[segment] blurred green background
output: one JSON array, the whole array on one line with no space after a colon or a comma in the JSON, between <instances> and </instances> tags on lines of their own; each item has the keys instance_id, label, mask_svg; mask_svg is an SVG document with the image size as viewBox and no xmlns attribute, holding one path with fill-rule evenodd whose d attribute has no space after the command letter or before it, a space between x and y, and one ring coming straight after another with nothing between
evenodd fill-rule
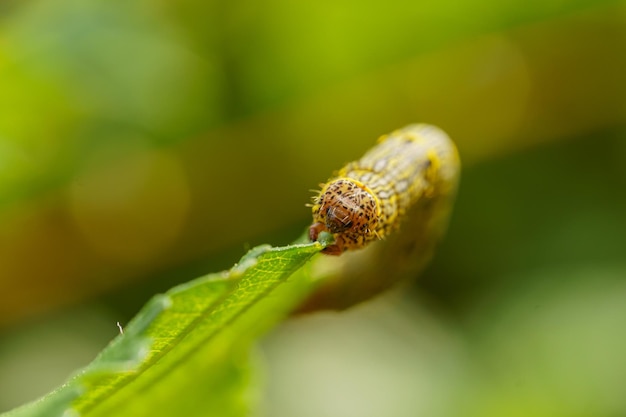
<instances>
[{"instance_id":1,"label":"blurred green background","mask_svg":"<svg viewBox=\"0 0 626 417\"><path fill-rule=\"evenodd\" d=\"M438 124L458 143L464 167L460 192L449 234L428 271L410 287L342 313L322 313L289 321L266 339L260 349L266 383L258 389L261 416L626 416L626 32L626 1L457 1L380 2L339 0L307 3L285 1L135 1L23 0L0 4L0 412L32 399L59 385L71 372L89 361L150 296L201 274L229 267L248 247L261 243L286 244L299 235L310 220L309 191L348 161L358 158L382 134L415 121Z\"/></svg>"}]
</instances>

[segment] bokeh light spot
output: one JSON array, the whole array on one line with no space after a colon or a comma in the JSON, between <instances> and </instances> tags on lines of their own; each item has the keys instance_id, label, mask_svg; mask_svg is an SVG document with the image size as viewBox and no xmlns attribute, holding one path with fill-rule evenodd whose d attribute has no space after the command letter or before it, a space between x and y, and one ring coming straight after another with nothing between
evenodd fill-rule
<instances>
[{"instance_id":1,"label":"bokeh light spot","mask_svg":"<svg viewBox=\"0 0 626 417\"><path fill-rule=\"evenodd\" d=\"M166 151L131 145L122 147L118 146L102 151L88 163L87 168L73 183L69 192L69 202L75 223L89 245L101 256L122 262L143 263L155 257L178 237L189 209L190 195L186 176L180 163L175 155Z\"/></svg>"}]
</instances>

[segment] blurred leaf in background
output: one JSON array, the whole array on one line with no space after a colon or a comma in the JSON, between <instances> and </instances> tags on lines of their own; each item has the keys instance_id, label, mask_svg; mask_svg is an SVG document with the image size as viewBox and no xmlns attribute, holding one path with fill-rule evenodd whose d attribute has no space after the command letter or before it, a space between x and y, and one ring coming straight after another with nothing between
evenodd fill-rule
<instances>
[{"instance_id":1,"label":"blurred leaf in background","mask_svg":"<svg viewBox=\"0 0 626 417\"><path fill-rule=\"evenodd\" d=\"M318 348L328 338L310 318L295 321L273 337L303 333L308 343L293 342L294 352L277 354L272 339L267 342L269 415L306 415L293 392L279 387L293 380L278 371L288 366L306 385L301 393L311 397L329 379L347 382L317 401L330 408L310 415L375 415L374 396L356 388L349 397L349 381L368 381L386 368L382 407L391 412L389 398L397 398L393 415L621 415L626 407L614 391L626 377L620 352L626 337L622 325L626 192L626 5L623 1L481 2L322 2L303 4L284 1L256 2L28 0L0 5L0 331L0 409L7 409L43 393L60 382L117 331L114 321L127 319L156 291L232 264L249 244L290 242L308 222L309 189L370 147L378 135L415 121L440 125L458 143L465 170L449 238L415 291L417 298L360 307L330 321L347 340L365 340L348 368L321 366L342 352ZM310 378L296 363L277 361L326 351L317 368L325 378ZM372 358L371 337L388 339ZM84 331L83 315L94 323L92 336ZM48 386L17 382L49 380ZM445 364L449 360L455 369L420 364ZM403 361L385 368L388 357ZM369 311L382 315L382 328Z\"/></svg>"}]
</instances>

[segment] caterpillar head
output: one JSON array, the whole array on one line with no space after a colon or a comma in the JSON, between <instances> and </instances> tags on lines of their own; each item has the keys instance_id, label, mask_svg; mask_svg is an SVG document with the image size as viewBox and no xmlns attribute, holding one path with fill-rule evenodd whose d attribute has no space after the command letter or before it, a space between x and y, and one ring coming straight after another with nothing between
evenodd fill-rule
<instances>
[{"instance_id":1,"label":"caterpillar head","mask_svg":"<svg viewBox=\"0 0 626 417\"><path fill-rule=\"evenodd\" d=\"M315 241L320 231L325 230L333 234L340 247L339 254L345 250L362 246L364 242L371 240L370 236L376 229L380 213L380 207L377 199L365 185L355 180L344 178L340 178L329 183L323 188L313 207L313 213L314 223L310 231L310 238ZM333 251L337 251L336 247Z\"/></svg>"}]
</instances>

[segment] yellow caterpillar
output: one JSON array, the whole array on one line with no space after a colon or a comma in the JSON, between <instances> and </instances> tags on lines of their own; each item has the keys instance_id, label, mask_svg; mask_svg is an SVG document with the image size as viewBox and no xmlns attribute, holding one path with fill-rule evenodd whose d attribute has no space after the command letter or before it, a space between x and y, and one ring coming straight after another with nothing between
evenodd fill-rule
<instances>
[{"instance_id":1,"label":"yellow caterpillar","mask_svg":"<svg viewBox=\"0 0 626 417\"><path fill-rule=\"evenodd\" d=\"M313 223L308 231L311 241L317 240L320 233L325 231L333 234L335 243L325 248L324 253L338 255L347 250L363 248L372 241L384 239L400 227L408 213L418 203L454 195L459 175L459 159L455 145L441 129L428 124L415 124L407 126L379 139L378 144L357 161L349 163L324 185L314 200L312 207Z\"/></svg>"}]
</instances>

